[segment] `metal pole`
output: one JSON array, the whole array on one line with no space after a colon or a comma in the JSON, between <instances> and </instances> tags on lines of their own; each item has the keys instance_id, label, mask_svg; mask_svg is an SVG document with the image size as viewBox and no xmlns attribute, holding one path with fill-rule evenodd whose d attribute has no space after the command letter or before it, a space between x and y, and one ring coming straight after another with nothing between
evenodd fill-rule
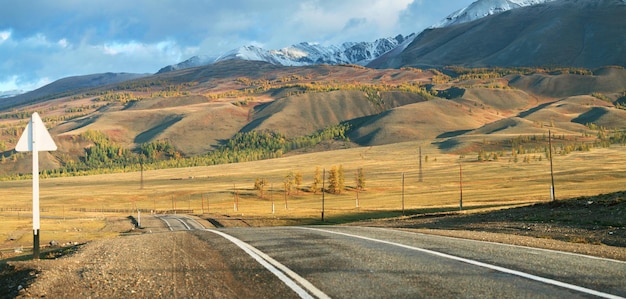
<instances>
[{"instance_id":1,"label":"metal pole","mask_svg":"<svg viewBox=\"0 0 626 299\"><path fill-rule=\"evenodd\" d=\"M34 121L31 118L32 126L31 124L32 148L32 156L33 154L32 162L33 172L32 170L33 182L33 216L33 259L38 260L40 253L40 218L39 195L39 152L37 148L37 142L36 138L38 137L36 133Z\"/></svg>"},{"instance_id":2,"label":"metal pole","mask_svg":"<svg viewBox=\"0 0 626 299\"><path fill-rule=\"evenodd\" d=\"M549 129L549 134L548 138L549 142L549 157L550 163L551 183L551 201L555 201L556 200L555 195L554 181L553 166L553 161L552 157L553 155L552 151L551 138L551 132Z\"/></svg>"}]
</instances>

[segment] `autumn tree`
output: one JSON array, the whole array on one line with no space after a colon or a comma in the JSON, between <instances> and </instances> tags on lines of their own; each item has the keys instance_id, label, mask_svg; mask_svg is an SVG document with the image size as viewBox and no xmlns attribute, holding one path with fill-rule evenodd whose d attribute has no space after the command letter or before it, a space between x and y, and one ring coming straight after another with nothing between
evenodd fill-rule
<instances>
[{"instance_id":1,"label":"autumn tree","mask_svg":"<svg viewBox=\"0 0 626 299\"><path fill-rule=\"evenodd\" d=\"M343 167L344 166L340 165L337 172L338 176L338 183L337 194L341 194L341 193L345 188L345 177Z\"/></svg>"},{"instance_id":2,"label":"autumn tree","mask_svg":"<svg viewBox=\"0 0 626 299\"><path fill-rule=\"evenodd\" d=\"M335 166L332 167L329 173L328 180L328 192L336 194L340 194L344 188L345 184L345 181L343 167L340 165L339 167Z\"/></svg>"},{"instance_id":3,"label":"autumn tree","mask_svg":"<svg viewBox=\"0 0 626 299\"><path fill-rule=\"evenodd\" d=\"M294 182L296 189L296 193L299 193L300 187L302 184L303 177L301 172L299 171L294 174Z\"/></svg>"},{"instance_id":4,"label":"autumn tree","mask_svg":"<svg viewBox=\"0 0 626 299\"><path fill-rule=\"evenodd\" d=\"M328 184L327 191L330 193L336 193L338 182L338 169L336 166L332 166L328 174Z\"/></svg>"},{"instance_id":5,"label":"autumn tree","mask_svg":"<svg viewBox=\"0 0 626 299\"><path fill-rule=\"evenodd\" d=\"M296 176L294 172L289 172L289 174L285 176L284 180L283 181L284 187L287 194L287 195L291 195L291 191L293 188L295 184L295 176Z\"/></svg>"},{"instance_id":6,"label":"autumn tree","mask_svg":"<svg viewBox=\"0 0 626 299\"><path fill-rule=\"evenodd\" d=\"M264 178L258 178L255 180L254 189L259 193L259 197L262 198L264 198L264 192L265 188L267 185L267 180Z\"/></svg>"},{"instance_id":7,"label":"autumn tree","mask_svg":"<svg viewBox=\"0 0 626 299\"><path fill-rule=\"evenodd\" d=\"M357 171L356 176L356 186L357 190L364 190L365 188L365 176L363 168L359 168Z\"/></svg>"},{"instance_id":8,"label":"autumn tree","mask_svg":"<svg viewBox=\"0 0 626 299\"><path fill-rule=\"evenodd\" d=\"M312 182L310 190L315 194L321 189L322 181L322 172L319 166L315 169L313 184Z\"/></svg>"}]
</instances>

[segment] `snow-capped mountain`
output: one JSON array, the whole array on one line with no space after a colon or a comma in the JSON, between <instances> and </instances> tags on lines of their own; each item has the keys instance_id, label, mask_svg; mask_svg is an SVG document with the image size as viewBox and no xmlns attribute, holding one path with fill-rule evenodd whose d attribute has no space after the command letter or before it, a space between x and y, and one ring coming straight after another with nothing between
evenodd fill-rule
<instances>
[{"instance_id":1,"label":"snow-capped mountain","mask_svg":"<svg viewBox=\"0 0 626 299\"><path fill-rule=\"evenodd\" d=\"M240 47L227 52L217 57L211 56L195 56L180 63L164 67L158 73L166 72L193 67L208 65L220 61L234 59L257 61L263 61L278 65L289 66L301 66L317 64L352 64L365 65L389 52L402 52L413 40L418 35L412 34L406 37L401 35L391 38L382 38L372 42L347 42L340 45L324 46L316 43L304 42L277 50L268 50L252 45ZM484 17L517 8L549 2L556 0L479 0L466 7L453 13L438 23L431 26L430 29L446 27L452 25L470 22Z\"/></svg>"},{"instance_id":2,"label":"snow-capped mountain","mask_svg":"<svg viewBox=\"0 0 626 299\"><path fill-rule=\"evenodd\" d=\"M530 6L553 1L555 0L478 0L468 6L449 15L438 23L431 26L430 28L440 28L458 24L470 22L487 16L492 15L520 7Z\"/></svg>"},{"instance_id":3,"label":"snow-capped mountain","mask_svg":"<svg viewBox=\"0 0 626 299\"><path fill-rule=\"evenodd\" d=\"M195 56L178 64L168 66L161 69L159 73L206 65L225 60L236 59L258 61L263 61L278 65L291 66L301 66L317 64L353 64L364 65L368 63L372 60L393 49L412 36L406 37L399 35L398 36L389 38L382 38L372 42L347 42L340 45L324 46L317 43L304 42L277 50L268 50L255 46L244 46L227 52L218 57L202 56Z\"/></svg>"}]
</instances>

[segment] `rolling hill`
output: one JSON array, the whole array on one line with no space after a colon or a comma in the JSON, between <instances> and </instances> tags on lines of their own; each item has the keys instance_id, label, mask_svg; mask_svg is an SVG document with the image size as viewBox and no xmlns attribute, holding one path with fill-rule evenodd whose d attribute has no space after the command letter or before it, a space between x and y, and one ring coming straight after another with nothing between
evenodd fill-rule
<instances>
[{"instance_id":1,"label":"rolling hill","mask_svg":"<svg viewBox=\"0 0 626 299\"><path fill-rule=\"evenodd\" d=\"M163 73L102 87L80 90L66 96L21 107L24 112L39 110L59 146L59 150L41 157L46 170L83 162L89 150L99 142L84 137L87 132L102 132L116 151L110 155L122 155L125 150L137 151L142 145L163 142L170 144L181 157L202 156L219 148L236 135L248 132L276 132L286 140L308 136L343 123L351 126L346 134L350 143L336 146L371 146L419 140L440 145L441 151L467 153L477 150L476 144L489 140L494 144L521 135L544 135L548 129L577 141L584 131L591 131L590 125L623 130L626 126L626 110L620 109L624 97L626 70L620 67L609 67L588 71L577 69L492 69L474 70L458 68L447 68L443 70L395 69L380 70L351 65L345 66L322 65L301 67L284 67L261 62L230 60L207 66ZM0 114L2 126L3 161L0 165L1 174L26 173L29 165L23 155L15 154L12 148L24 125L24 117L30 114L6 110ZM335 147L312 147L327 150Z\"/></svg>"}]
</instances>

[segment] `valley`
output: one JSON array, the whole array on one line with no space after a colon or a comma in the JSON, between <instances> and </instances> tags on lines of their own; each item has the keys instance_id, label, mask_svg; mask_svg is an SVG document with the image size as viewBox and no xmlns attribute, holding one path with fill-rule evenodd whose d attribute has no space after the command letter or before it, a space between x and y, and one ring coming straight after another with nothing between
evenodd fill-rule
<instances>
[{"instance_id":1,"label":"valley","mask_svg":"<svg viewBox=\"0 0 626 299\"><path fill-rule=\"evenodd\" d=\"M329 43L367 28L382 27L372 18L351 18L323 43L305 42L266 51L285 28L262 29L267 24L301 24L312 9L316 23L329 14L305 4L251 30L238 29L218 38L205 36L217 28L231 28L232 14L206 16L228 8L231 2L190 9L199 21L168 16L171 38L159 40L167 29L141 16L132 16L147 27L125 21L126 9L108 17L112 23L96 27L112 33L76 30L78 40L46 17L36 34L18 26L0 24L0 52L10 54L2 64L0 113L0 298L61 297L270 297L281 298L376 297L567 297L573 295L613 298L626 294L620 276L626 260L625 186L626 178L626 66L624 51L624 0L478 0L419 33L359 42ZM32 156L21 136L36 111L58 148ZM403 7L386 4L375 15L388 11L397 24L416 24L422 5L448 7L452 3L415 1ZM250 44L214 56L199 53L229 46L234 33ZM145 7L152 17L165 12L189 12L189 4L177 3L175 8ZM280 11L257 6L248 21ZM67 28L80 28L73 17L58 23ZM83 13L60 5L51 10L79 15ZM36 137L29 146L56 147ZM46 74L73 74L52 83ZM32 177L33 161L39 161L38 181ZM159 63L154 74L138 69ZM305 14L294 19L284 18L293 10ZM94 68L103 73L74 75ZM347 0L338 9L355 10ZM271 31L273 40L256 39ZM39 89L27 91L38 79ZM39 256L31 247L41 243ZM108 72L111 65L121 69L116 73Z\"/></svg>"}]
</instances>

